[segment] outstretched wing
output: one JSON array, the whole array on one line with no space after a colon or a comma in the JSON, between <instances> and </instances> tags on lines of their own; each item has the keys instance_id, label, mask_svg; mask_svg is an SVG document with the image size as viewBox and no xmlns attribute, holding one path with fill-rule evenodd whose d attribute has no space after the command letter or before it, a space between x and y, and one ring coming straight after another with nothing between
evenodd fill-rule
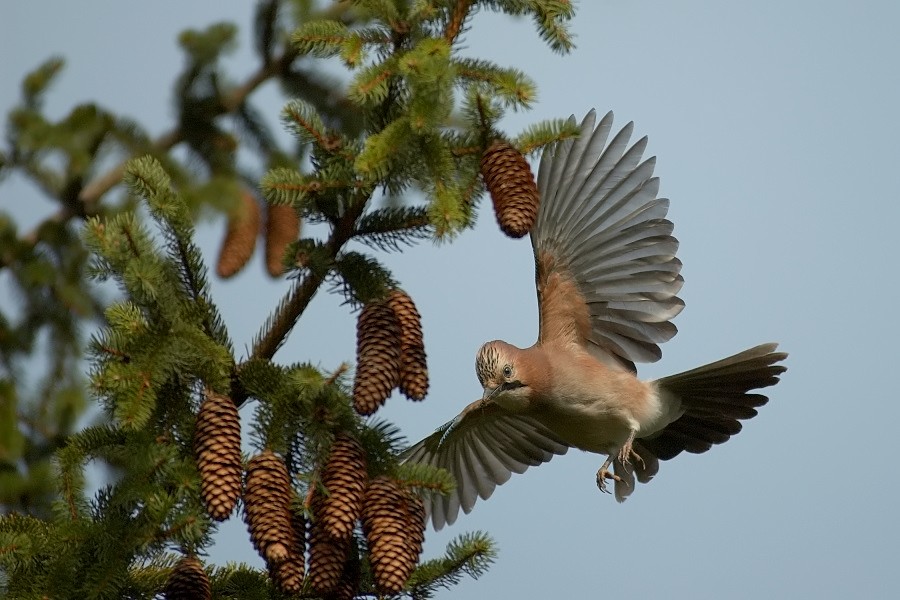
<instances>
[{"instance_id":1,"label":"outstretched wing","mask_svg":"<svg viewBox=\"0 0 900 600\"><path fill-rule=\"evenodd\" d=\"M418 463L446 469L454 477L457 486L449 495L431 494L425 497L425 506L436 530L456 521L460 508L466 513L470 512L478 498L487 499L498 485L505 483L513 473L523 473L528 467L548 462L553 456L566 453L569 447L537 421L529 417L512 414L490 401L477 400L466 407L459 416L404 452L403 462Z\"/></svg>"},{"instance_id":2,"label":"outstretched wing","mask_svg":"<svg viewBox=\"0 0 900 600\"><path fill-rule=\"evenodd\" d=\"M658 344L672 338L677 330L670 320L682 310L684 303L676 295L682 286L681 263L675 256L679 242L672 236L673 224L665 218L670 201L657 197L659 179L652 176L656 157L640 162L647 143L646 137L627 147L634 123L629 123L607 143L614 117L610 111L595 128L595 114L592 110L582 122L580 137L552 145L543 154L537 177L541 203L531 237L536 261L541 343L559 342L583 344L593 355L609 364L618 364L634 371L634 362L653 362L662 356Z\"/></svg>"}]
</instances>

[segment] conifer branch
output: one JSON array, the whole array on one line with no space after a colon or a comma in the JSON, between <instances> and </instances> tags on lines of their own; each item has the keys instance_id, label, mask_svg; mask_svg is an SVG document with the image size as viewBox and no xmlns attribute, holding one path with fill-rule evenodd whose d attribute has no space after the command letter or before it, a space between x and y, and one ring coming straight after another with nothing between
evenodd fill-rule
<instances>
[{"instance_id":1,"label":"conifer branch","mask_svg":"<svg viewBox=\"0 0 900 600\"><path fill-rule=\"evenodd\" d=\"M453 491L457 486L451 474L446 469L433 467L429 465L405 463L401 463L398 467L396 475L398 479L407 487L426 491L442 495L446 495Z\"/></svg>"},{"instance_id":2,"label":"conifer branch","mask_svg":"<svg viewBox=\"0 0 900 600\"><path fill-rule=\"evenodd\" d=\"M27 246L37 245L40 233L49 224L63 224L74 218L86 219L97 214L97 205L103 196L122 181L126 166L131 158L130 156L86 184L79 185L74 194L67 194L68 198L60 209L36 225L31 231L20 237L20 241ZM282 55L263 64L243 83L222 100L214 117L226 114L236 114L241 111L247 98L259 87L270 79L288 71L291 65L298 55L296 50L289 47ZM176 127L156 138L151 145L153 154L163 154L174 148L185 140L184 132L180 127ZM335 3L326 13L336 18L344 17L349 8L345 3ZM0 257L0 268L8 264L8 258L5 254ZM47 190L49 196L54 196L51 190Z\"/></svg>"},{"instance_id":3,"label":"conifer branch","mask_svg":"<svg viewBox=\"0 0 900 600\"><path fill-rule=\"evenodd\" d=\"M390 291L397 285L385 267L378 261L372 257L358 252L349 251L340 253L336 258L331 272L334 274L335 288L341 291L345 298L345 302L357 306L385 298Z\"/></svg>"},{"instance_id":4,"label":"conifer branch","mask_svg":"<svg viewBox=\"0 0 900 600\"><path fill-rule=\"evenodd\" d=\"M347 362L342 362L338 367L323 383L327 386L333 385L349 370L350 366Z\"/></svg>"},{"instance_id":5,"label":"conifer branch","mask_svg":"<svg viewBox=\"0 0 900 600\"><path fill-rule=\"evenodd\" d=\"M439 586L448 589L459 582L464 574L476 579L486 572L496 558L497 553L494 541L482 531L460 535L449 543L444 557L423 562L413 573L407 585L408 594L414 599L424 599L432 597Z\"/></svg>"},{"instance_id":6,"label":"conifer branch","mask_svg":"<svg viewBox=\"0 0 900 600\"><path fill-rule=\"evenodd\" d=\"M39 543L4 536L6 526L28 535L27 527L0 517L0 573L9 575L9 555L24 565L16 581L50 579L27 572L48 571L56 588L112 597L156 595L175 563L165 550L177 547L190 557L212 544L211 524L198 500L198 487L221 483L197 478L197 395L202 386L225 390L231 377L231 399L239 407L251 396L260 400L250 428L253 445L280 453L294 479L282 491L291 496L322 488L322 467L336 434L348 431L365 450L368 479L387 476L408 496L447 494L456 484L446 469L398 463L404 443L397 427L382 421L363 421L354 410L344 363L332 373L310 363L283 367L271 361L323 283L335 283L352 304L378 300L397 285L389 271L370 255L346 248L351 240L389 251L427 237L449 237L473 225L473 201L484 189L477 164L486 142L494 136L504 111L529 106L535 86L523 73L474 59L458 59L453 55L475 6L534 17L543 38L558 50L571 46L566 24L572 6L565 0L447 0L441 3L364 0L332 3L323 13L307 0L292 3L297 22L309 24L293 47L284 47L278 12L285 0L261 0L256 15L259 67L235 89L220 89L218 60L222 48L233 38L234 28L228 24L185 34L190 63L180 78L181 124L154 141L136 127L101 114L77 130L87 140L72 151L72 160L95 161L103 139L111 138L119 155L149 153L151 157L119 165L83 185L90 169L61 175L24 150L8 162L29 173L57 203L58 213L47 219L62 226L73 218L88 220L83 246L91 250L95 274L118 283L128 299L105 307L106 327L92 338L92 391L110 422L67 437L56 464L61 487L51 523ZM238 185L234 139L219 126L223 114L246 129L254 149L272 166L262 184L269 203L288 205L305 219L331 226L326 240L292 237L283 255L295 258L288 272L298 277L253 341L249 359L238 366L210 293L203 257L193 242L196 210ZM413 561L391 593L422 599L468 575L478 578L495 558L493 541L477 532L451 542L444 557L423 563L410 580ZM247 101L262 83L275 78L302 99L289 103L282 115L313 165L312 172L282 168L291 162ZM236 595L313 597L300 572L287 588L282 575L233 565L210 571L216 597L227 587ZM331 103L333 88L297 57L302 53L339 57L356 74L338 109ZM161 244L134 211L105 206L100 200L128 172L133 197L143 197L165 238ZM385 597L366 565L377 564L378 550L358 537L352 542L356 580L348 582L354 597ZM84 490L84 466L96 458L124 473L88 499ZM518 146L532 150L566 135L565 126L553 123L528 130L518 138ZM375 189L392 198L411 188L425 192L428 205L369 208ZM168 152L179 144L203 158L211 179L202 182ZM424 508L415 501L414 542L422 549ZM23 245L15 244L0 259L12 265ZM452 119L462 91L465 95L462 119ZM48 236L35 229L33 246ZM307 524L294 523L303 538ZM332 15L331 23L309 22Z\"/></svg>"},{"instance_id":7,"label":"conifer branch","mask_svg":"<svg viewBox=\"0 0 900 600\"><path fill-rule=\"evenodd\" d=\"M454 42L462 30L465 20L469 13L469 11L473 0L457 0L456 4L454 7L444 35L445 40L450 44Z\"/></svg>"},{"instance_id":8,"label":"conifer branch","mask_svg":"<svg viewBox=\"0 0 900 600\"><path fill-rule=\"evenodd\" d=\"M392 250L396 251L400 249L401 243L411 245L417 240L425 239L433 234L433 227L429 217L427 207L390 207L377 210L366 214L361 217L354 233L359 241L368 245L385 251Z\"/></svg>"},{"instance_id":9,"label":"conifer branch","mask_svg":"<svg viewBox=\"0 0 900 600\"><path fill-rule=\"evenodd\" d=\"M326 274L309 270L305 276L298 280L254 344L251 353L251 358L271 359L277 351L325 279ZM361 200L354 203L349 210L335 226L326 246L330 260L334 260L346 242L352 237L355 223L367 203ZM245 398L235 399L239 408Z\"/></svg>"},{"instance_id":10,"label":"conifer branch","mask_svg":"<svg viewBox=\"0 0 900 600\"><path fill-rule=\"evenodd\" d=\"M75 217L84 217L96 214L96 205L107 192L121 182L129 157L103 174L93 179L81 188L74 202L67 205L45 221L60 223L65 222ZM215 116L236 113L251 94L265 82L287 71L298 55L297 51L289 46L281 55L271 60L266 61L239 86L222 99ZM184 141L184 133L179 126L157 137L152 143L153 151L160 153L165 153ZM353 7L347 3L334 3L322 12L320 18L337 20L347 19ZM32 245L37 242L37 235L43 224L39 224L32 232L23 237L23 241Z\"/></svg>"}]
</instances>

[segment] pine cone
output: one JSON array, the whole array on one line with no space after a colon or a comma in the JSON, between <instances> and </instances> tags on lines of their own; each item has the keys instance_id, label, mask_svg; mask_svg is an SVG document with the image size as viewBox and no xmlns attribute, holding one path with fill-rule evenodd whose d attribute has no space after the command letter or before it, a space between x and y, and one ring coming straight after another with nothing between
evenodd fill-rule
<instances>
[{"instance_id":1,"label":"pine cone","mask_svg":"<svg viewBox=\"0 0 900 600\"><path fill-rule=\"evenodd\" d=\"M346 541L352 534L355 524L361 513L367 478L366 456L364 450L355 439L346 434L339 434L332 444L331 451L322 473L322 483L328 491L328 496L322 498L319 515L321 527L333 538Z\"/></svg>"},{"instance_id":2,"label":"pine cone","mask_svg":"<svg viewBox=\"0 0 900 600\"><path fill-rule=\"evenodd\" d=\"M226 234L220 250L217 265L217 273L220 277L227 278L231 277L240 271L252 256L255 249L257 236L260 228L261 215L259 206L254 197L249 191L243 191L241 196L239 204L233 213L229 215Z\"/></svg>"},{"instance_id":3,"label":"pine cone","mask_svg":"<svg viewBox=\"0 0 900 600\"><path fill-rule=\"evenodd\" d=\"M309 578L311 586L319 595L326 595L335 590L339 583L348 558L352 537L340 539L332 537L323 525L321 516L323 509L325 497L318 493L314 493L312 501L313 521L310 528L309 551Z\"/></svg>"},{"instance_id":4,"label":"pine cone","mask_svg":"<svg viewBox=\"0 0 900 600\"><path fill-rule=\"evenodd\" d=\"M408 532L416 550L416 556L421 555L425 539L425 534L427 523L427 515L423 501L421 497L410 490L406 488L405 493L405 498L408 510L403 514L407 517L406 529Z\"/></svg>"},{"instance_id":5,"label":"pine cone","mask_svg":"<svg viewBox=\"0 0 900 600\"><path fill-rule=\"evenodd\" d=\"M357 366L353 392L355 410L362 415L371 415L385 402L399 382L400 376L400 328L393 311L386 302L374 302L364 306L359 316L357 326Z\"/></svg>"},{"instance_id":6,"label":"pine cone","mask_svg":"<svg viewBox=\"0 0 900 600\"><path fill-rule=\"evenodd\" d=\"M300 546L292 521L291 500L292 492L289 474L283 461L268 449L252 459L248 465L244 493L244 515L253 545L269 565L280 563L298 554L297 550Z\"/></svg>"},{"instance_id":7,"label":"pine cone","mask_svg":"<svg viewBox=\"0 0 900 600\"><path fill-rule=\"evenodd\" d=\"M284 561L277 563L269 563L269 572L271 577L285 593L297 595L302 591L305 568L306 520L298 508L299 500L293 495L291 510L291 524L297 543Z\"/></svg>"},{"instance_id":8,"label":"pine cone","mask_svg":"<svg viewBox=\"0 0 900 600\"><path fill-rule=\"evenodd\" d=\"M348 558L344 565L341 575L334 589L326 596L326 600L352 600L356 594L361 580L361 565L358 553L354 552Z\"/></svg>"},{"instance_id":9,"label":"pine cone","mask_svg":"<svg viewBox=\"0 0 900 600\"><path fill-rule=\"evenodd\" d=\"M376 587L382 594L397 594L403 589L417 563L424 537L424 519L418 522L418 510L410 505L410 495L395 480L382 476L371 481L366 492L362 517L363 530L368 543L370 560Z\"/></svg>"},{"instance_id":10,"label":"pine cone","mask_svg":"<svg viewBox=\"0 0 900 600\"><path fill-rule=\"evenodd\" d=\"M497 220L502 231L510 237L519 238L527 234L533 226L537 216L539 205L539 193L530 166L522 154L508 143L497 140L484 152L481 162L481 174L492 199Z\"/></svg>"},{"instance_id":11,"label":"pine cone","mask_svg":"<svg viewBox=\"0 0 900 600\"><path fill-rule=\"evenodd\" d=\"M296 595L302 591L305 568L304 559L303 555L297 555L291 554L283 561L279 563L269 563L269 572L270 576L277 584L281 590L288 594Z\"/></svg>"},{"instance_id":12,"label":"pine cone","mask_svg":"<svg viewBox=\"0 0 900 600\"><path fill-rule=\"evenodd\" d=\"M232 512L241 493L242 475L240 426L238 410L231 398L206 389L204 400L197 415L194 436L194 452L201 480L201 494L209 516L218 522L228 518Z\"/></svg>"},{"instance_id":13,"label":"pine cone","mask_svg":"<svg viewBox=\"0 0 900 600\"><path fill-rule=\"evenodd\" d=\"M427 393L429 385L427 366L421 323L421 318L411 298L404 291L394 289L388 297L388 304L393 310L400 326L401 373L399 387L401 391L408 399L418 401L423 400Z\"/></svg>"},{"instance_id":14,"label":"pine cone","mask_svg":"<svg viewBox=\"0 0 900 600\"><path fill-rule=\"evenodd\" d=\"M268 273L273 277L277 277L283 274L284 270L283 258L288 244L297 240L300 232L300 219L293 207L289 205L268 205L266 228L266 262Z\"/></svg>"},{"instance_id":15,"label":"pine cone","mask_svg":"<svg viewBox=\"0 0 900 600\"><path fill-rule=\"evenodd\" d=\"M170 573L165 586L165 599L170 600L209 600L211 596L211 589L208 577L200 560L193 556L185 556L178 562Z\"/></svg>"}]
</instances>

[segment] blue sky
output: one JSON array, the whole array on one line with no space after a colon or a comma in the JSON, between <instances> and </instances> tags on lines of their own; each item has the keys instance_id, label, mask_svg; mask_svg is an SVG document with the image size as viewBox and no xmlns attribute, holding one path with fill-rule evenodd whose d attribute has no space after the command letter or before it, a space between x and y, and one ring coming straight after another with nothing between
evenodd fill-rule
<instances>
[{"instance_id":1,"label":"blue sky","mask_svg":"<svg viewBox=\"0 0 900 600\"><path fill-rule=\"evenodd\" d=\"M619 126L634 119L637 137L647 134L681 248L686 309L675 321L681 332L664 346L661 362L639 367L641 377L653 378L696 366L760 343L777 340L790 355L784 381L771 391L771 403L730 442L701 456L686 455L663 464L659 475L622 505L597 491L593 476L603 458L574 451L510 481L453 526L429 537L425 556L440 554L449 538L468 530L489 530L500 546L499 562L479 582L465 582L439 598L521 597L813 598L894 598L900 589L895 561L900 522L896 507L900 489L893 472L900 404L893 375L898 357L894 252L900 183L900 80L898 76L900 4L893 2L653 2L583 2L574 25L578 47L569 57L554 56L540 41L529 23L483 13L476 17L462 53L524 69L541 89L533 111L510 115L503 124L513 135L535 120L613 109ZM162 134L173 123L170 83L183 62L174 38L181 29L229 19L247 27L252 3L80 2L47 1L8 3L0 27L0 108L5 113L16 100L21 76L52 54L66 55L68 66L48 96L47 111L58 118L77 102L95 99ZM537 337L537 318L530 245L499 234L487 203L483 203L478 226L450 246L421 248L385 259L423 313L432 385L427 401L415 405L396 396L381 414L399 424L411 440L425 436L481 393L472 367L477 348L495 337L526 347ZM354 316L333 296L321 293L276 358L284 363L311 359L329 370L354 356ZM264 278L261 256L236 280L216 283L217 297L237 347L243 351L287 286ZM0 209L13 212L26 227L50 209L35 190L15 177L0 183ZM237 515L221 530L210 559L259 562ZM229 61L237 78L254 69L246 28L241 47ZM256 102L274 118L284 101L272 85L259 92ZM222 233L221 221L201 226L201 243L212 258Z\"/></svg>"}]
</instances>

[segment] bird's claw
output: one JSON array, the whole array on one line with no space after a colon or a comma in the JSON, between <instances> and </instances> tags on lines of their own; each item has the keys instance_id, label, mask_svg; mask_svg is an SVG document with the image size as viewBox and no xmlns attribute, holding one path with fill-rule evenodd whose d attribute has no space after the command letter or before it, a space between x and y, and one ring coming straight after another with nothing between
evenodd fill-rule
<instances>
[{"instance_id":1,"label":"bird's claw","mask_svg":"<svg viewBox=\"0 0 900 600\"><path fill-rule=\"evenodd\" d=\"M617 457L619 462L623 465L627 465L631 464L631 457L634 457L640 463L642 467L646 466L643 459L633 448L634 433L632 434L620 450Z\"/></svg>"},{"instance_id":2,"label":"bird's claw","mask_svg":"<svg viewBox=\"0 0 900 600\"><path fill-rule=\"evenodd\" d=\"M645 463L642 457L636 452L630 448L623 448L620 452L618 456L618 461L624 465L632 464L632 458L636 459L634 464L640 463L642 467L645 467Z\"/></svg>"},{"instance_id":3,"label":"bird's claw","mask_svg":"<svg viewBox=\"0 0 900 600\"><path fill-rule=\"evenodd\" d=\"M607 488L606 481L608 479L617 482L623 482L622 478L616 475L611 471L605 467L601 467L596 476L597 484L601 492L606 493L611 493Z\"/></svg>"}]
</instances>

